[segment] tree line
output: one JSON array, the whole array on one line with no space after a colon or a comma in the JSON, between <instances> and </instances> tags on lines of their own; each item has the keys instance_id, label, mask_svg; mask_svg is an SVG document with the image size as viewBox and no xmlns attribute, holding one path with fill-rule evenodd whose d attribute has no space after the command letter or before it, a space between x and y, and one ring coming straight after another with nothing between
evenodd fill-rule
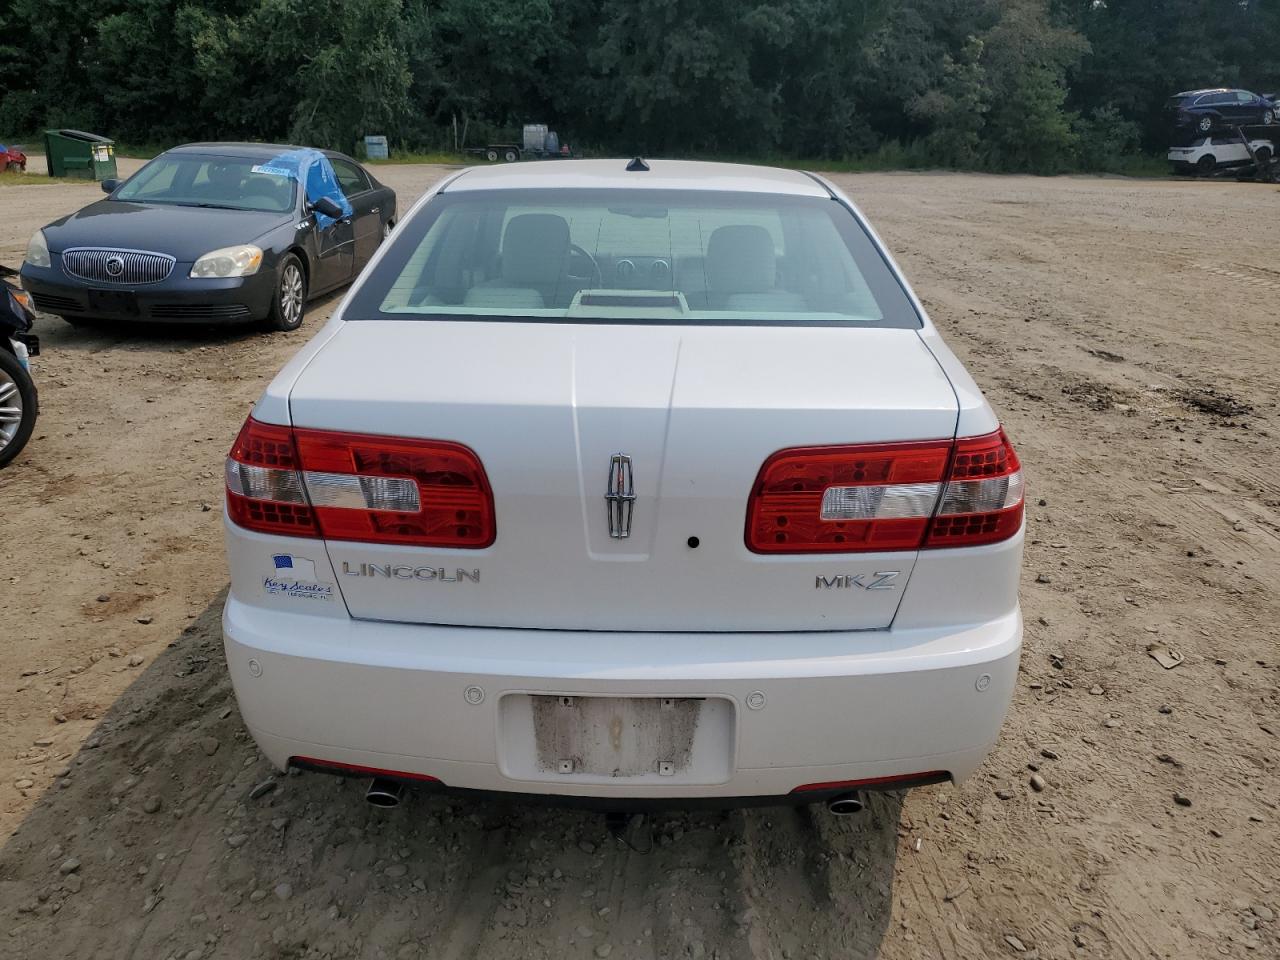
<instances>
[{"instance_id":1,"label":"tree line","mask_svg":"<svg viewBox=\"0 0 1280 960\"><path fill-rule=\"evenodd\" d=\"M96 0L2 0L0 12L0 137L67 125L146 145L204 139L283 140L352 150L365 134L382 133L402 150L451 149L461 129L472 143L513 134L523 122L547 122L576 147L617 154L853 159L883 153L931 166L1043 172L1109 169L1139 150L1159 151L1168 144L1160 107L1170 94L1186 88L1223 85L1269 92L1280 88L1280 0Z\"/></svg>"}]
</instances>

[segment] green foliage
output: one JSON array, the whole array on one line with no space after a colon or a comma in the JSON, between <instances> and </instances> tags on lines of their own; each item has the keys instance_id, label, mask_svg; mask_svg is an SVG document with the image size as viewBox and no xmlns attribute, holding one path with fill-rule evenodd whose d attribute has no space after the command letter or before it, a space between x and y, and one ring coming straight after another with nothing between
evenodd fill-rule
<instances>
[{"instance_id":1,"label":"green foliage","mask_svg":"<svg viewBox=\"0 0 1280 960\"><path fill-rule=\"evenodd\" d=\"M668 153L679 149L714 150L742 149L753 141L763 146L774 146L780 135L778 100L780 93L769 74L769 60L784 53L790 38L785 10L777 19L733 0L605 0L597 43L588 55L588 63L599 76L592 86L606 127L614 130L616 139L627 153Z\"/></svg>"},{"instance_id":2,"label":"green foliage","mask_svg":"<svg viewBox=\"0 0 1280 960\"><path fill-rule=\"evenodd\" d=\"M354 150L365 133L386 133L397 151L456 153L456 146L514 137L522 122L547 122L568 142L610 153L812 158L850 167L946 167L1043 172L1128 169L1165 146L1160 107L1169 94L1185 88L1234 83L1263 93L1280 87L1280 2L1225 3L1221 0L916 0L99 0L90 11L74 0L0 0L0 138L52 126L84 127L139 144L207 139L287 140Z\"/></svg>"},{"instance_id":3,"label":"green foliage","mask_svg":"<svg viewBox=\"0 0 1280 960\"><path fill-rule=\"evenodd\" d=\"M943 54L941 76L937 84L926 88L906 105L911 115L928 123L930 129L924 140L926 148L937 164L959 167L972 167L978 165L983 145L982 135L991 106L991 96L982 59L983 41L970 35L955 57L950 54Z\"/></svg>"},{"instance_id":4,"label":"green foliage","mask_svg":"<svg viewBox=\"0 0 1280 960\"><path fill-rule=\"evenodd\" d=\"M407 54L396 28L401 12L401 0L330 0L326 5L310 0L296 4L295 32L311 31L308 53L298 75L301 88L288 132L292 142L332 144L351 153L365 132L394 129L408 109L408 95L412 80L407 64ZM316 18L316 7L328 7L323 17Z\"/></svg>"},{"instance_id":5,"label":"green foliage","mask_svg":"<svg viewBox=\"0 0 1280 960\"><path fill-rule=\"evenodd\" d=\"M992 100L985 146L994 168L1056 174L1070 165L1077 140L1070 119L1064 108L1067 94L1064 74L1089 48L1087 41L1072 29L1053 25L1044 0L1005 0L1000 19L985 36L983 63Z\"/></svg>"},{"instance_id":6,"label":"green foliage","mask_svg":"<svg viewBox=\"0 0 1280 960\"><path fill-rule=\"evenodd\" d=\"M1131 168L1131 159L1137 154L1140 134L1138 124L1124 118L1120 111L1112 106L1095 108L1087 117L1074 117L1073 124L1079 146L1078 153L1078 165L1080 169L1092 172L1123 172ZM1160 158L1160 172L1166 172L1168 164L1166 159Z\"/></svg>"}]
</instances>

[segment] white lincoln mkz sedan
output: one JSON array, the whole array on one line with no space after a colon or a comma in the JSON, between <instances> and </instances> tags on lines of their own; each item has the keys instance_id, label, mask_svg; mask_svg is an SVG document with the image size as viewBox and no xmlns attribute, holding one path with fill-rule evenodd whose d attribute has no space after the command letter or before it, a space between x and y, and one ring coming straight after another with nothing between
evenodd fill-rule
<instances>
[{"instance_id":1,"label":"white lincoln mkz sedan","mask_svg":"<svg viewBox=\"0 0 1280 960\"><path fill-rule=\"evenodd\" d=\"M227 459L226 536L232 583L224 614L225 652L245 724L274 764L374 778L371 800L394 805L401 783L570 798L634 810L648 803L827 801L836 812L858 809L857 792L963 779L996 741L1014 686L1023 629L1017 595L1024 513L1020 463L998 420L854 205L825 179L797 172L717 163L570 161L460 171L416 203L323 329L270 383Z\"/></svg>"}]
</instances>

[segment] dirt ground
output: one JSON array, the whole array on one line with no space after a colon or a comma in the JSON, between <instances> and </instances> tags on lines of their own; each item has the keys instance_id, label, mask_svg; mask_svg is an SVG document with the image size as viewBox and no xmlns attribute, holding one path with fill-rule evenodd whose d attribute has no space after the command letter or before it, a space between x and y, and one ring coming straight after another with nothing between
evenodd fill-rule
<instances>
[{"instance_id":1,"label":"dirt ground","mask_svg":"<svg viewBox=\"0 0 1280 960\"><path fill-rule=\"evenodd\" d=\"M41 419L29 448L0 480L0 958L592 958L1064 957L1173 958L1280 956L1280 788L1277 624L1280 620L1280 353L1275 332L1280 273L1263 220L1280 198L1275 187L1249 184L933 175L838 176L883 234L949 340L1000 411L1029 475L1029 536L1022 594L1027 631L1020 681L998 750L969 782L875 797L863 815L837 819L818 809L678 813L632 822L618 841L597 814L418 795L391 813L366 806L362 786L317 775L275 776L241 726L223 666L217 618L226 581L219 526L222 457L265 380L309 337L337 300L319 303L299 333L85 331L42 317ZM95 198L94 186L0 186L0 261L16 266L32 229ZM443 168L379 167L405 207ZM1154 642L1182 651L1184 663L1166 671L1146 650Z\"/></svg>"}]
</instances>

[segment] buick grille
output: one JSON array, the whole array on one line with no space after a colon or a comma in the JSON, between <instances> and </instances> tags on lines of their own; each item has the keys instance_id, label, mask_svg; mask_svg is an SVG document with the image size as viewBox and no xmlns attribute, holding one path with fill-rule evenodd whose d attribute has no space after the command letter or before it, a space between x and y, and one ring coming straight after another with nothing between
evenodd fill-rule
<instances>
[{"instance_id":1,"label":"buick grille","mask_svg":"<svg viewBox=\"0 0 1280 960\"><path fill-rule=\"evenodd\" d=\"M65 251L62 255L63 270L69 275L92 282L134 285L157 283L166 279L172 271L176 261L174 257L164 254L127 250L95 249L78 248Z\"/></svg>"}]
</instances>

